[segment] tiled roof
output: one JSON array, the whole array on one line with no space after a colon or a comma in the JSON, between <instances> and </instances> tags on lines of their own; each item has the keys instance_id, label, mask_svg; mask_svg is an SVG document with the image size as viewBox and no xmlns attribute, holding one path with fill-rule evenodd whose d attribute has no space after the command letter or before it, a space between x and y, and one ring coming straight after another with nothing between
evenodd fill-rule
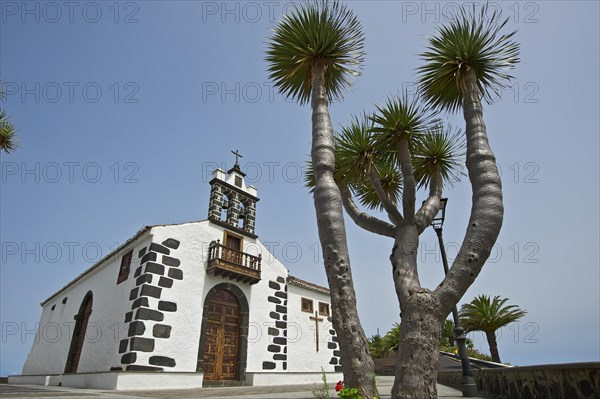
<instances>
[{"instance_id":1,"label":"tiled roof","mask_svg":"<svg viewBox=\"0 0 600 399\"><path fill-rule=\"evenodd\" d=\"M313 291L321 293L326 295L330 295L330 291L328 288L312 283L306 281L290 275L287 277L287 281L289 284Z\"/></svg>"}]
</instances>

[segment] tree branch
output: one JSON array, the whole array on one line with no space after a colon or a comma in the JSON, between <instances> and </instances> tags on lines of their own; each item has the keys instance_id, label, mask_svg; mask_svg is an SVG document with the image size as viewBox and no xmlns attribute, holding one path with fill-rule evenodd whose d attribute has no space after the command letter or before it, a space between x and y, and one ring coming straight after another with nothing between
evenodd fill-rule
<instances>
[{"instance_id":1,"label":"tree branch","mask_svg":"<svg viewBox=\"0 0 600 399\"><path fill-rule=\"evenodd\" d=\"M404 223L404 220L402 216L394 203L390 199L383 189L375 168L371 167L368 174L369 180L376 192L379 198L391 221L397 226Z\"/></svg>"},{"instance_id":2,"label":"tree branch","mask_svg":"<svg viewBox=\"0 0 600 399\"><path fill-rule=\"evenodd\" d=\"M408 139L404 133L397 145L398 157L399 162L404 184L402 200L403 204L403 213L407 223L411 224L414 222L415 214L416 190L416 184L414 176L414 171L411 158L411 154L408 145Z\"/></svg>"},{"instance_id":3,"label":"tree branch","mask_svg":"<svg viewBox=\"0 0 600 399\"><path fill-rule=\"evenodd\" d=\"M359 209L353 200L350 191L347 186L338 184L342 198L342 202L347 214L349 215L356 225L370 232L389 237L394 238L396 229L394 225L386 222L364 212Z\"/></svg>"},{"instance_id":4,"label":"tree branch","mask_svg":"<svg viewBox=\"0 0 600 399\"><path fill-rule=\"evenodd\" d=\"M477 85L477 78L473 70L469 70L465 77L465 90L463 100L463 111L466 124L467 152L466 164L473 192L471 213L464 240L450 271L434 292L443 307L442 311L448 313L475 280L489 256L499 234L503 219L503 206L501 180L494 155L490 148L480 98L480 92Z\"/></svg>"},{"instance_id":5,"label":"tree branch","mask_svg":"<svg viewBox=\"0 0 600 399\"><path fill-rule=\"evenodd\" d=\"M415 224L417 225L418 233L421 234L432 222L440 207L440 201L442 194L442 176L439 167L437 167L430 181L430 191L429 196L425 202L417 212L415 218Z\"/></svg>"}]
</instances>

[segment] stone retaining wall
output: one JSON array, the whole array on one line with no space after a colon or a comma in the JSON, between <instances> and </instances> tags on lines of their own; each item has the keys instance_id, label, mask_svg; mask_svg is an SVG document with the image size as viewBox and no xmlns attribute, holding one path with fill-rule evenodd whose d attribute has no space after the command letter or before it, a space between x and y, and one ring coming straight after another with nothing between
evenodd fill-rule
<instances>
[{"instance_id":1,"label":"stone retaining wall","mask_svg":"<svg viewBox=\"0 0 600 399\"><path fill-rule=\"evenodd\" d=\"M596 398L600 397L600 362L583 363L514 367L498 369L490 369L474 370L474 376L480 393L495 397L512 399L517 398L527 399L532 398L565 399ZM438 383L460 389L461 383L461 371L439 371L438 376Z\"/></svg>"}]
</instances>

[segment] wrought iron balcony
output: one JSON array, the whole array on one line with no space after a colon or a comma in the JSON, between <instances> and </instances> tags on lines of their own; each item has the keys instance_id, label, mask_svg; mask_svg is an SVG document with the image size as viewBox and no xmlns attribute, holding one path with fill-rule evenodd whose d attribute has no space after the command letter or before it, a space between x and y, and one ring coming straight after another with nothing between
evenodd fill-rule
<instances>
[{"instance_id":1,"label":"wrought iron balcony","mask_svg":"<svg viewBox=\"0 0 600 399\"><path fill-rule=\"evenodd\" d=\"M217 240L212 242L209 247L207 272L216 276L221 276L229 278L229 279L251 284L257 284L261 279L261 255L256 256L226 247Z\"/></svg>"}]
</instances>

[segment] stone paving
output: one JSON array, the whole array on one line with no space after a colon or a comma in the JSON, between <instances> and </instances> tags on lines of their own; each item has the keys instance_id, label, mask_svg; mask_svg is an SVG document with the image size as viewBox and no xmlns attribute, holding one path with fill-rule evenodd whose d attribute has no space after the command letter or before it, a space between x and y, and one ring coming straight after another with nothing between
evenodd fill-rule
<instances>
[{"instance_id":1,"label":"stone paving","mask_svg":"<svg viewBox=\"0 0 600 399\"><path fill-rule=\"evenodd\" d=\"M162 398L169 399L190 399L194 398L213 399L229 399L233 398L250 399L313 399L312 390L314 385L266 386L257 386L222 388L206 388L189 390L141 391L112 391L58 387L47 387L23 385L12 385L0 384L0 395L2 399L14 398L51 399L71 399L75 398L90 399L158 399ZM393 377L377 377L377 384L382 399L390 398L390 393L393 382ZM457 390L438 384L438 398L459 398L463 395ZM332 384L330 392L334 398L335 396Z\"/></svg>"}]
</instances>

